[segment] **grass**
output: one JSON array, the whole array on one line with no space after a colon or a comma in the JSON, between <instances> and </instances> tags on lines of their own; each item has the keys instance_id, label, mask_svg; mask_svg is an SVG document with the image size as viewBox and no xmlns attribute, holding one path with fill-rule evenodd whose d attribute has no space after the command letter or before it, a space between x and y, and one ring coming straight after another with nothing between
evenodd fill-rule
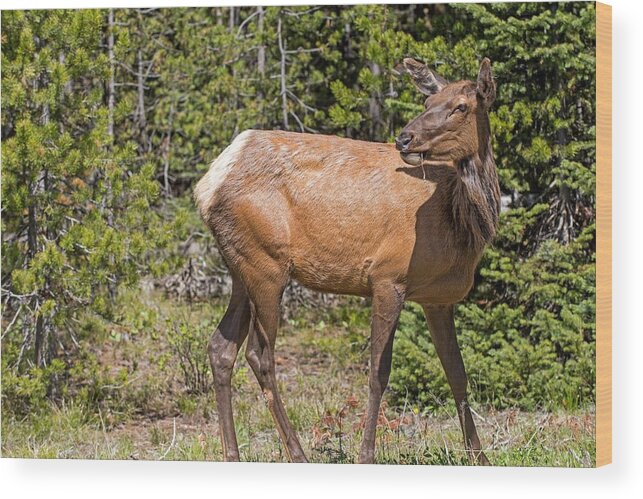
<instances>
[{"instance_id":1,"label":"grass","mask_svg":"<svg viewBox=\"0 0 643 499\"><path fill-rule=\"evenodd\" d=\"M2 457L46 458L180 460L221 460L222 453L213 393L208 387L190 386L183 369L202 369L197 362L185 364L178 361L185 350L193 356L206 355L197 345L206 341L214 324L224 311L223 305L183 304L155 297L144 315L134 312L138 307L125 308L120 325L98 335L88 334L84 348L91 350L109 376L102 376L96 390L102 396L82 397L83 390L41 411L21 417L11 413L3 400ZM367 398L368 354L368 315L349 307L331 314L306 312L306 316L289 320L283 325L276 347L278 382L290 417L310 461L325 463L352 463L357 459ZM595 464L594 408L560 413L501 411L474 407L476 424L488 457L494 465L587 467ZM455 414L447 406L433 414L424 414L409 407L388 407L385 402L379 419L376 462L390 464L467 464L460 428ZM256 382L242 355L234 371L234 411L242 460L269 462L287 461L271 417L263 402ZM189 348L173 348L167 334L187 334Z\"/></svg>"},{"instance_id":2,"label":"grass","mask_svg":"<svg viewBox=\"0 0 643 499\"><path fill-rule=\"evenodd\" d=\"M109 429L81 408L72 406L52 410L49 414L20 421L2 419L3 457L38 458L178 460L219 461L222 455L216 420L201 420L182 415L155 420L135 419ZM476 421L488 455L494 465L509 466L548 466L585 467L594 465L593 414L551 414L505 411L485 414ZM467 465L458 423L448 416L424 417L412 414L404 415L390 412L380 420L376 462L386 464ZM288 405L297 404L297 411L289 410L310 461L324 463L351 463L357 458L361 434L359 408L342 418L338 417L340 410L321 409L333 405L330 397L304 403L305 399L298 397ZM236 402L237 427L242 461L285 462L286 458L269 416L262 406L259 397L252 397L251 404L244 400Z\"/></svg>"}]
</instances>

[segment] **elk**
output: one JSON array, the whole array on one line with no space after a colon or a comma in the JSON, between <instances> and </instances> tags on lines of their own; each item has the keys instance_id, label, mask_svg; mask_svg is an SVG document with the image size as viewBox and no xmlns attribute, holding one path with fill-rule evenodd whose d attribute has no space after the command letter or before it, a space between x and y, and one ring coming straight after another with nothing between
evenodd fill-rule
<instances>
[{"instance_id":1,"label":"elk","mask_svg":"<svg viewBox=\"0 0 643 499\"><path fill-rule=\"evenodd\" d=\"M488 111L496 95L489 59L483 59L476 81L449 82L420 62L407 57L398 68L409 75L419 91L426 95L425 110L402 130L394 144L374 143L323 135L274 131L249 130L239 134L214 162L193 192L203 220L212 232L233 280L229 306L209 343L208 352L212 370L225 461L240 460L231 404L231 374L240 348L247 337L246 358L257 379L290 461L307 462L277 389L274 353L283 291L291 279L314 290L372 298L371 342L368 405L358 462L374 463L376 426L382 397L390 376L394 333L405 300L416 302L423 307L431 336L453 394L469 460L479 464L490 464L482 449L467 400L467 379L454 324L454 304L463 299L472 287L475 270L485 245L493 238L498 220L500 192L492 153Z\"/></svg>"}]
</instances>

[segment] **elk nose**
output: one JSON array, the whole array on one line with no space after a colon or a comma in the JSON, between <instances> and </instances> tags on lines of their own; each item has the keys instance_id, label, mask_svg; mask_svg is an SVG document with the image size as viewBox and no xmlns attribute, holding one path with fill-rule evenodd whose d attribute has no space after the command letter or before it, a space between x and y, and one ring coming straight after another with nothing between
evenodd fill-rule
<instances>
[{"instance_id":1,"label":"elk nose","mask_svg":"<svg viewBox=\"0 0 643 499\"><path fill-rule=\"evenodd\" d=\"M395 142L397 150L401 151L405 151L414 138L412 134L404 131L396 138Z\"/></svg>"}]
</instances>

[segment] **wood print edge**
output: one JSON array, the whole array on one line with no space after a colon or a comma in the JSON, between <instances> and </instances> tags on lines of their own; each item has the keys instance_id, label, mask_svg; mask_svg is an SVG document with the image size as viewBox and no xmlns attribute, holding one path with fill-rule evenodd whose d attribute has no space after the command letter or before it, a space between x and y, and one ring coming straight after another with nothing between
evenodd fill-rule
<instances>
[{"instance_id":1,"label":"wood print edge","mask_svg":"<svg viewBox=\"0 0 643 499\"><path fill-rule=\"evenodd\" d=\"M611 222L612 158L612 12L611 6L596 2L596 162L597 183L596 188L596 220L597 242L596 265L596 412L596 467L612 463L612 274L612 229Z\"/></svg>"}]
</instances>

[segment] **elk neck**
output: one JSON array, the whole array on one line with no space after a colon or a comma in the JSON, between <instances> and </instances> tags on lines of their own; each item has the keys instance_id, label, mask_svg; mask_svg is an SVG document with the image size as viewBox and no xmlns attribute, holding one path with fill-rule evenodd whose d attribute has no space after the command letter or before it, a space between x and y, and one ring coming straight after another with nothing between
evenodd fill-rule
<instances>
[{"instance_id":1,"label":"elk neck","mask_svg":"<svg viewBox=\"0 0 643 499\"><path fill-rule=\"evenodd\" d=\"M481 139L478 153L462 159L455 164L456 172L451 183L451 212L447 214L451 219L454 230L456 241L477 253L481 253L486 244L490 243L496 232L500 209L500 193L489 133Z\"/></svg>"}]
</instances>

